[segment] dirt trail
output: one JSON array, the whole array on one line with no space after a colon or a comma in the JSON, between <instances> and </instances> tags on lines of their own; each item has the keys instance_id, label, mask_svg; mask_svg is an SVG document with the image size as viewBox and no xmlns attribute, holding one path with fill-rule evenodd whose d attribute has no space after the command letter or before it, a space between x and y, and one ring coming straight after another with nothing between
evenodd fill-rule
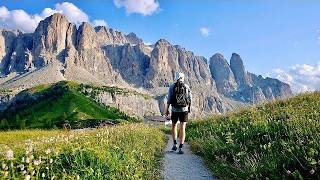
<instances>
[{"instance_id":1,"label":"dirt trail","mask_svg":"<svg viewBox=\"0 0 320 180\"><path fill-rule=\"evenodd\" d=\"M171 151L172 145L172 137L169 135L166 136L169 138L167 146L165 150L165 156L163 165L163 169L161 173L165 180L212 180L213 178L210 172L206 168L201 158L191 152L189 145L185 143L183 148L185 153L183 154L177 154L178 151L175 152Z\"/></svg>"}]
</instances>

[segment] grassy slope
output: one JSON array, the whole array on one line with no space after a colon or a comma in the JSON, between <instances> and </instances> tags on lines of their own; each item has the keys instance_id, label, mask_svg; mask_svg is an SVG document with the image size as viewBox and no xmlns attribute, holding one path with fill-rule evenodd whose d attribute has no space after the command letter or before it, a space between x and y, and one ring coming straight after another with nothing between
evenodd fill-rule
<instances>
[{"instance_id":1,"label":"grassy slope","mask_svg":"<svg viewBox=\"0 0 320 180\"><path fill-rule=\"evenodd\" d=\"M121 119L130 120L128 116L114 108L109 107L105 107L97 103L77 90L79 85L72 82L60 82L52 85L41 85L23 92L28 94L28 96L38 96L37 100L32 100L21 103L23 105L15 106L10 108L2 114L2 117L7 119L10 125L14 127L40 128L45 127L49 128L54 126L58 121L65 120L75 120L98 119Z\"/></svg>"},{"instance_id":2,"label":"grassy slope","mask_svg":"<svg viewBox=\"0 0 320 180\"><path fill-rule=\"evenodd\" d=\"M0 137L1 141L0 142L0 146L3 145L18 144L23 142L29 139L40 138L54 136L55 136L63 133L67 131L57 130L48 130L35 129L31 130L22 130L4 131L0 131Z\"/></svg>"},{"instance_id":3,"label":"grassy slope","mask_svg":"<svg viewBox=\"0 0 320 180\"><path fill-rule=\"evenodd\" d=\"M224 116L216 116L197 122L190 123L187 128L189 139L191 142L193 151L204 157L207 163L217 178L226 179L261 179L268 177L271 179L297 179L301 178L310 179L320 179L320 93L311 93L297 96L288 100L270 103L228 114Z\"/></svg>"},{"instance_id":4,"label":"grassy slope","mask_svg":"<svg viewBox=\"0 0 320 180\"><path fill-rule=\"evenodd\" d=\"M36 179L41 179L42 173L45 174L46 179L70 179L74 179L78 176L82 179L160 179L160 170L162 151L165 145L165 137L159 129L136 123L130 124L91 130L62 132L58 135L53 134L49 137L38 139L33 139L27 144L18 142L14 143L10 143L5 146L0 145L0 152L13 151L14 156L14 160L8 160L5 156L6 153L0 153L0 165L4 165L8 168L0 169L0 179L6 175L12 178L23 179L26 175L30 175ZM41 156L41 162L38 166L33 163L38 160ZM25 175L21 173L21 165L24 165ZM30 131L31 134L40 134L36 131ZM14 134L20 137L23 133L19 135L19 130ZM3 137L4 132L0 132L0 137ZM31 163L25 162L31 158ZM32 176L32 171L36 172Z\"/></svg>"}]
</instances>

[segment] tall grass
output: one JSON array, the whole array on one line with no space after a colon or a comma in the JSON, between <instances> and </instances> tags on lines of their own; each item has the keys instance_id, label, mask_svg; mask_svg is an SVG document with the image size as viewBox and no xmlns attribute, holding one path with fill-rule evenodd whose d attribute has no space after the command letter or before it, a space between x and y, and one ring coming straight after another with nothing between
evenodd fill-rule
<instances>
[{"instance_id":1,"label":"tall grass","mask_svg":"<svg viewBox=\"0 0 320 180\"><path fill-rule=\"evenodd\" d=\"M59 135L37 139L28 140L24 143L10 144L2 144L0 148L0 177L22 179L26 178L39 179L160 179L160 162L162 155L162 150L165 144L165 138L162 132L158 129L146 126L142 124L128 124L94 130L80 130L68 132L63 132Z\"/></svg>"},{"instance_id":2,"label":"tall grass","mask_svg":"<svg viewBox=\"0 0 320 180\"><path fill-rule=\"evenodd\" d=\"M187 131L191 144L192 150L204 158L214 175L221 179L320 179L320 93L310 93L295 97L285 101L279 101L243 110L223 116L216 116L197 122L193 122L188 125Z\"/></svg>"}]
</instances>

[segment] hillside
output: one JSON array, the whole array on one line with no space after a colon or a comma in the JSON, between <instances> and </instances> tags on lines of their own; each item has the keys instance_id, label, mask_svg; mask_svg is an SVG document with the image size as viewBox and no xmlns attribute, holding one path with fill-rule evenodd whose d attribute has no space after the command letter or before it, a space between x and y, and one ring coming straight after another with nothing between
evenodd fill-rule
<instances>
[{"instance_id":1,"label":"hillside","mask_svg":"<svg viewBox=\"0 0 320 180\"><path fill-rule=\"evenodd\" d=\"M320 179L320 112L320 92L314 92L300 95L290 99L282 101L278 101L242 110L222 116L216 116L197 122L193 122L189 124L187 130L188 137L192 144L192 150L204 158L214 174L220 179L264 179L268 177L268 179Z\"/></svg>"},{"instance_id":2,"label":"hillside","mask_svg":"<svg viewBox=\"0 0 320 180\"><path fill-rule=\"evenodd\" d=\"M115 108L106 106L99 104L89 97L82 93L80 89L83 86L72 82L62 81L57 83L48 85L40 85L30 89L21 92L17 95L15 100L2 112L0 114L1 124L1 128L5 129L10 128L46 128L61 127L65 123L69 124L73 127L79 127L86 126L86 124L90 122L94 124L94 121L105 120L117 122L123 120L132 121L136 121L136 119L132 118ZM109 91L115 91L112 87Z\"/></svg>"}]
</instances>

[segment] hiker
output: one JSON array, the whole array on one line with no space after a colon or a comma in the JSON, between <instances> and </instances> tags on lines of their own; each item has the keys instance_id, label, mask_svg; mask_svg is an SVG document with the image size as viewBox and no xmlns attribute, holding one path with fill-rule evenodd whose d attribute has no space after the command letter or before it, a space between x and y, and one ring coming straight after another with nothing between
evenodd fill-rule
<instances>
[{"instance_id":1,"label":"hiker","mask_svg":"<svg viewBox=\"0 0 320 180\"><path fill-rule=\"evenodd\" d=\"M180 128L179 132L180 142L178 154L182 154L184 153L182 149L185 139L185 132L186 124L188 120L188 113L190 113L191 99L192 98L191 91L188 85L184 84L185 77L183 73L176 73L175 76L175 83L170 86L169 89L168 94L168 98L166 110L166 115L168 118L170 114L169 110L169 106L171 105L171 109L172 131L173 145L172 150L175 151L177 150L177 121L180 121Z\"/></svg>"}]
</instances>

